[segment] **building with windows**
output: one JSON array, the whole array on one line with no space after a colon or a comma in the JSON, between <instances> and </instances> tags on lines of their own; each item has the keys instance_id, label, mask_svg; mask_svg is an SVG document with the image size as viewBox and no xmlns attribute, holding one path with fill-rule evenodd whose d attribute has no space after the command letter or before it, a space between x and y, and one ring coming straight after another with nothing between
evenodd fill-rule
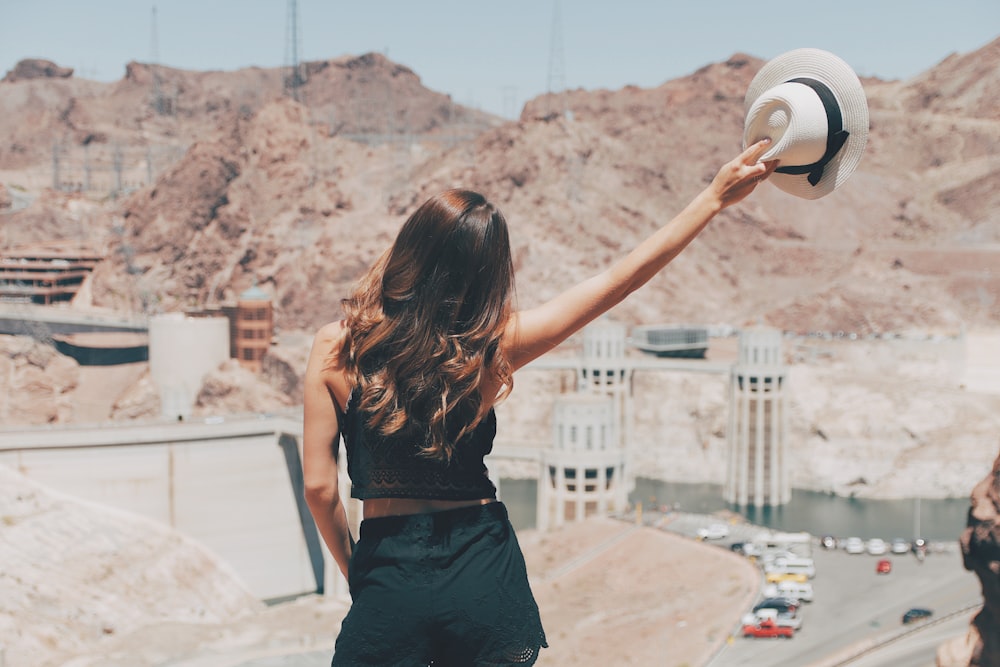
<instances>
[{"instance_id":1,"label":"building with windows","mask_svg":"<svg viewBox=\"0 0 1000 667\"><path fill-rule=\"evenodd\" d=\"M94 268L103 258L94 250L85 245L73 242L50 242L4 249L0 255L0 300L48 305L58 302L67 302L72 300Z\"/></svg>"},{"instance_id":2,"label":"building with windows","mask_svg":"<svg viewBox=\"0 0 1000 667\"><path fill-rule=\"evenodd\" d=\"M231 354L244 367L254 372L260 372L263 358L271 344L274 333L273 306L270 296L256 285L239 294L231 329Z\"/></svg>"}]
</instances>

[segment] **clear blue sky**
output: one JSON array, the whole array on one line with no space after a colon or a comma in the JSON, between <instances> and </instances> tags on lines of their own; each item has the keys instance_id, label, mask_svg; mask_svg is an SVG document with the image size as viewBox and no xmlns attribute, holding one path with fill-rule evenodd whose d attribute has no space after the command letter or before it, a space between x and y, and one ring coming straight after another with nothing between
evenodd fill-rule
<instances>
[{"instance_id":1,"label":"clear blue sky","mask_svg":"<svg viewBox=\"0 0 1000 667\"><path fill-rule=\"evenodd\" d=\"M928 69L953 52L968 53L1000 36L1000 0L842 0L828 3L793 0L558 0L559 30L553 31L556 0L299 0L300 60L315 60L378 51L414 70L429 88L452 95L455 101L503 115L517 114L523 102L548 89L550 61L560 54L565 88L616 89L631 84L650 88L740 51L768 59L790 49L807 46L830 50L845 59L859 74L904 79ZM194 70L229 70L251 65L270 67L287 64L287 0L0 0L0 75L24 57L42 57L76 69L77 75L107 81L120 79L129 60L153 60L152 8L156 7L159 63ZM561 36L561 49L553 48L553 32Z\"/></svg>"}]
</instances>

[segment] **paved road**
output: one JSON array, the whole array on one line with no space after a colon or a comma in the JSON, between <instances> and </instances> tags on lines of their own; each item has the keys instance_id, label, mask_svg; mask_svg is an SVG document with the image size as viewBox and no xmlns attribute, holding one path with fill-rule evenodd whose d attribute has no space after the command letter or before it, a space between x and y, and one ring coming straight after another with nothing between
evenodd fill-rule
<instances>
[{"instance_id":1,"label":"paved road","mask_svg":"<svg viewBox=\"0 0 1000 667\"><path fill-rule=\"evenodd\" d=\"M876 557L868 555L849 555L842 551L813 550L817 573L813 583L815 600L801 609L803 627L792 640L756 639L736 636L710 663L711 667L757 667L787 665L798 667L832 667L839 664L903 667L909 665L920 667L933 664L936 645L945 639L962 633L972 612L961 614L962 620L946 627L941 623L926 631L911 632L893 642L892 650L872 652L863 662L843 662L869 646L898 637L901 633L919 626L902 626L901 617L906 610L915 606L930 607L939 616L974 605L982 600L979 583L974 575L963 568L957 546L953 545L947 552L930 554L922 563L911 555L889 555L894 570L886 576L875 573ZM937 639L926 641L927 634L934 634Z\"/></svg>"},{"instance_id":2,"label":"paved road","mask_svg":"<svg viewBox=\"0 0 1000 667\"><path fill-rule=\"evenodd\" d=\"M955 637L964 636L968 630L970 618L975 611L956 615L942 622L926 626L901 640L889 643L867 654L860 656L848 663L850 667L936 667L935 657L938 646Z\"/></svg>"}]
</instances>

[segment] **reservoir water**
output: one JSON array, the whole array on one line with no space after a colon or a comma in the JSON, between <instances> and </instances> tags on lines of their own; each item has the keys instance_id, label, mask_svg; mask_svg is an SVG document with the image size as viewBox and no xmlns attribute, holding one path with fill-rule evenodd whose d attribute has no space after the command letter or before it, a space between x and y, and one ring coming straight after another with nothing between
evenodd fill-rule
<instances>
[{"instance_id":1,"label":"reservoir water","mask_svg":"<svg viewBox=\"0 0 1000 667\"><path fill-rule=\"evenodd\" d=\"M805 531L815 535L856 536L866 539L876 537L885 539L916 537L918 530L927 540L956 541L965 527L969 503L968 498L880 500L849 498L810 491L794 490L790 504L776 508L738 508L724 502L720 485L673 483L639 477L629 500L634 504L640 502L647 508L666 506L680 511L706 514L726 510L740 514L752 523L783 531ZM509 511L512 523L518 529L534 528L536 524L535 508L537 495L536 481L532 479L501 479L500 494Z\"/></svg>"}]
</instances>

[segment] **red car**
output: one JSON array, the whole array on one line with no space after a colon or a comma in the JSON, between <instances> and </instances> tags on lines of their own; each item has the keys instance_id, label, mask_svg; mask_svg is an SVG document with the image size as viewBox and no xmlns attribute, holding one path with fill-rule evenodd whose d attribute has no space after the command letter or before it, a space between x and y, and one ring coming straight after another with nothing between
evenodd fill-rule
<instances>
[{"instance_id":1,"label":"red car","mask_svg":"<svg viewBox=\"0 0 1000 667\"><path fill-rule=\"evenodd\" d=\"M892 564L890 560L886 559L881 559L877 562L876 569L876 574L887 574L891 572L892 568Z\"/></svg>"},{"instance_id":2,"label":"red car","mask_svg":"<svg viewBox=\"0 0 1000 667\"><path fill-rule=\"evenodd\" d=\"M768 619L765 619L756 624L743 625L742 631L743 637L779 637L792 638L794 635L794 628L789 626L779 625Z\"/></svg>"}]
</instances>

